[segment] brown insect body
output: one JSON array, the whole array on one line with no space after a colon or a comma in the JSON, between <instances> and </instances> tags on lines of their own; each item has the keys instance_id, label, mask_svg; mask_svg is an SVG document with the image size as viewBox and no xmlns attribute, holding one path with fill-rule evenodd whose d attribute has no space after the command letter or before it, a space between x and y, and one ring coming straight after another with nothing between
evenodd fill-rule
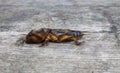
<instances>
[{"instance_id":1,"label":"brown insect body","mask_svg":"<svg viewBox=\"0 0 120 73\"><path fill-rule=\"evenodd\" d=\"M43 46L49 42L62 43L60 42L74 41L76 45L80 45L80 44L84 43L84 41L80 42L77 41L81 38L82 38L83 34L84 36L83 32L79 31L72 30L66 29L52 29L46 28L42 28L39 30L33 30L27 34L26 39L25 37L25 42L29 44L40 43L41 43L41 46Z\"/></svg>"}]
</instances>

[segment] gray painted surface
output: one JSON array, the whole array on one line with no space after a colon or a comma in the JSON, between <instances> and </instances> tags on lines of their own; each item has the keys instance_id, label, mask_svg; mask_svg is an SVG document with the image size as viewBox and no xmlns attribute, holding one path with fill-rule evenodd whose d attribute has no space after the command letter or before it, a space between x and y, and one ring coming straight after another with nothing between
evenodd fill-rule
<instances>
[{"instance_id":1,"label":"gray painted surface","mask_svg":"<svg viewBox=\"0 0 120 73\"><path fill-rule=\"evenodd\" d=\"M0 73L93 73L91 72L98 73L119 73L120 71L120 17L120 1L118 0L65 0L0 0ZM81 46L77 46L72 43L74 42L68 43L49 43L49 45L44 47L37 47L40 45L30 45L26 44L22 45L19 46L15 44L18 39L24 35L21 35L27 33L32 29L38 29L43 27L56 28L62 28L80 30L86 30L91 32L90 35L86 35L79 41L83 40L87 42Z\"/></svg>"}]
</instances>

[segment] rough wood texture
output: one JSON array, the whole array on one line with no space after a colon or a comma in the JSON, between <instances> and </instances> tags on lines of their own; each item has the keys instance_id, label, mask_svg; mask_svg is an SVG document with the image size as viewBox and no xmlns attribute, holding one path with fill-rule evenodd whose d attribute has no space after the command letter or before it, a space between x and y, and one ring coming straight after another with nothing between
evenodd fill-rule
<instances>
[{"instance_id":1,"label":"rough wood texture","mask_svg":"<svg viewBox=\"0 0 120 73\"><path fill-rule=\"evenodd\" d=\"M119 73L120 71L120 0L67 0L0 0L0 73L93 73ZM25 35L22 34L28 33L31 29L46 28L44 27L49 28L56 28L54 29L60 28L90 31L89 35L85 35L82 40L86 41L85 45L77 46L76 45L69 43L49 43L51 44L45 47L38 47L38 45L26 45L28 44L20 45L16 45L16 40L21 37Z\"/></svg>"}]
</instances>

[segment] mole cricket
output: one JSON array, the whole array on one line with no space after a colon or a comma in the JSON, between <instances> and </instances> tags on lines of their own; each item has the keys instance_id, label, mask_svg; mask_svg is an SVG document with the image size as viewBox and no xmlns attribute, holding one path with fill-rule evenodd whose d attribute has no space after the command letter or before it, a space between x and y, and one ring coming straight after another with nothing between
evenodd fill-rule
<instances>
[{"instance_id":1,"label":"mole cricket","mask_svg":"<svg viewBox=\"0 0 120 73\"><path fill-rule=\"evenodd\" d=\"M86 35L84 33L88 31L81 31L66 29L54 29L46 28L42 28L38 30L31 30L25 37L23 41L24 42L28 44L40 44L40 47L43 46L47 45L49 42L59 43L66 42L74 41L74 42L76 45L80 45L84 43L84 41L79 42L78 40L82 38L84 36L82 35Z\"/></svg>"}]
</instances>

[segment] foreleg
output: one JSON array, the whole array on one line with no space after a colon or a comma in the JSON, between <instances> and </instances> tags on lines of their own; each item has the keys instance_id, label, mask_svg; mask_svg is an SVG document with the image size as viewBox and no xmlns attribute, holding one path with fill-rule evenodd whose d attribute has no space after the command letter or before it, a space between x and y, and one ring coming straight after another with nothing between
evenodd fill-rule
<instances>
[{"instance_id":1,"label":"foreleg","mask_svg":"<svg viewBox=\"0 0 120 73\"><path fill-rule=\"evenodd\" d=\"M41 43L40 47L44 46L44 45L48 44L48 43L50 39L50 35L48 35L45 39L43 43Z\"/></svg>"},{"instance_id":2,"label":"foreleg","mask_svg":"<svg viewBox=\"0 0 120 73\"><path fill-rule=\"evenodd\" d=\"M49 41L56 42L57 42L58 38L55 34L49 33L47 37L46 37L44 41L41 45L42 46L43 46L49 42Z\"/></svg>"}]
</instances>

